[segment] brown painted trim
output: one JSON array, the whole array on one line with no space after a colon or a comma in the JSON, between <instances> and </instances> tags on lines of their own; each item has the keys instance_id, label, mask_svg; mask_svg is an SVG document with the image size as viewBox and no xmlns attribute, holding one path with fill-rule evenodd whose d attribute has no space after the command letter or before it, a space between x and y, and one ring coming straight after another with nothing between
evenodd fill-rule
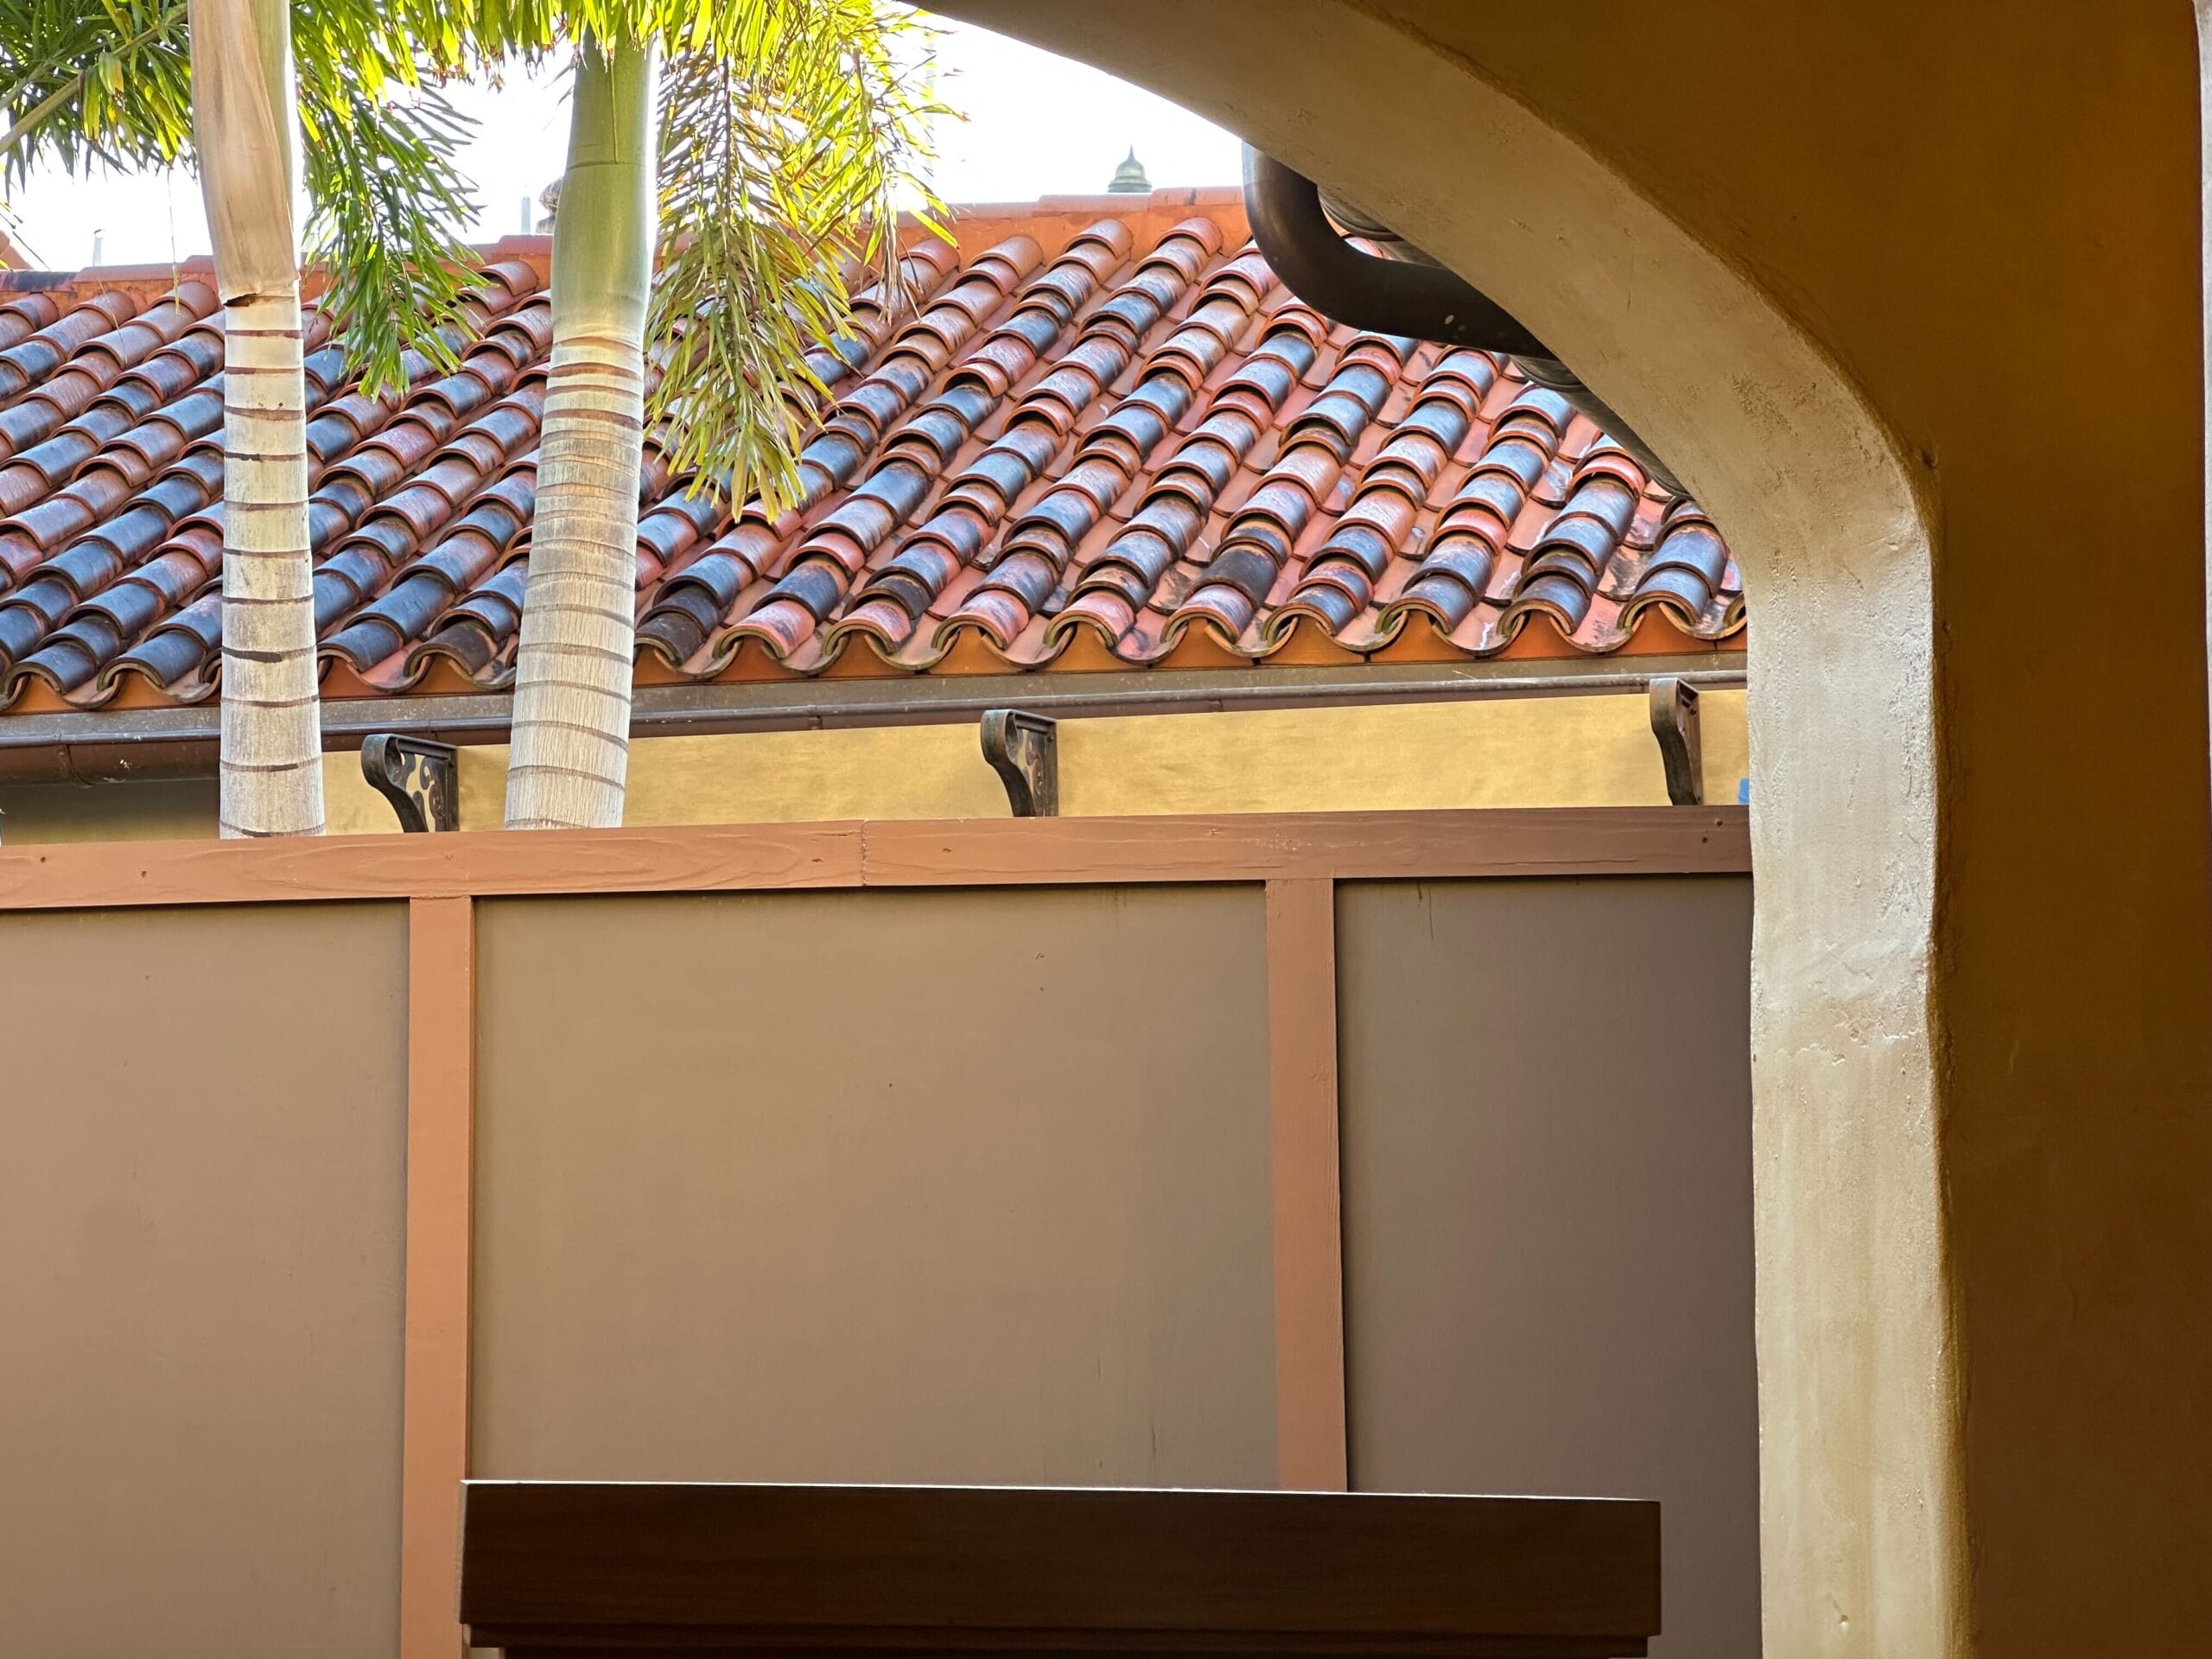
<instances>
[{"instance_id":1,"label":"brown painted trim","mask_svg":"<svg viewBox=\"0 0 2212 1659\"><path fill-rule=\"evenodd\" d=\"M1252 881L1294 877L1348 879L1743 873L1750 868L1747 812L1743 809L1592 808L1075 818L1015 821L872 822L865 826L864 883L872 886Z\"/></svg>"},{"instance_id":2,"label":"brown painted trim","mask_svg":"<svg viewBox=\"0 0 2212 1659\"><path fill-rule=\"evenodd\" d=\"M1334 882L1325 879L1289 879L1265 884L1271 1179L1274 1251L1278 1484L1287 1489L1342 1491L1348 1486L1334 934Z\"/></svg>"},{"instance_id":3,"label":"brown painted trim","mask_svg":"<svg viewBox=\"0 0 2212 1659\"><path fill-rule=\"evenodd\" d=\"M858 886L861 874L859 825L850 823L612 830L336 836L275 841L214 841L55 845L0 850L0 907L41 908L538 893L625 893Z\"/></svg>"},{"instance_id":4,"label":"brown painted trim","mask_svg":"<svg viewBox=\"0 0 2212 1659\"><path fill-rule=\"evenodd\" d=\"M0 910L334 899L836 887L1259 881L1283 878L1380 879L1748 873L1748 814L1742 807L1561 809L705 826L612 830L306 838L280 842L159 842L0 848Z\"/></svg>"},{"instance_id":5,"label":"brown painted trim","mask_svg":"<svg viewBox=\"0 0 2212 1659\"><path fill-rule=\"evenodd\" d=\"M410 905L410 935L404 1333L399 1617L401 1659L459 1659L464 1637L457 1618L461 1484L467 1474L474 1135L474 954L473 904L467 897L416 899Z\"/></svg>"}]
</instances>

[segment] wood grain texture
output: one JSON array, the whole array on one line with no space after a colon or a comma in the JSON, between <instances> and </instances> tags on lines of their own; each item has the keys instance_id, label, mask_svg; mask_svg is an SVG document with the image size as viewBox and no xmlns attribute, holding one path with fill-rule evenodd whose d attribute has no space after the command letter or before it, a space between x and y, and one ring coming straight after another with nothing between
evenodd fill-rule
<instances>
[{"instance_id":1,"label":"wood grain texture","mask_svg":"<svg viewBox=\"0 0 2212 1659\"><path fill-rule=\"evenodd\" d=\"M1280 878L1391 879L1501 876L1742 874L1750 870L1747 810L1729 808L1512 809L1459 812L1227 815L1218 817L697 826L614 830L341 837L244 847L196 842L0 847L0 910L396 897L704 891L802 887L1103 884L1260 880Z\"/></svg>"},{"instance_id":2,"label":"wood grain texture","mask_svg":"<svg viewBox=\"0 0 2212 1659\"><path fill-rule=\"evenodd\" d=\"M1659 1624L1657 1505L1630 1501L1083 1489L477 1483L467 1490L461 1605L474 1641L518 1654L607 1650L1045 1656L1228 1653L1332 1656L1642 1654Z\"/></svg>"},{"instance_id":3,"label":"wood grain texture","mask_svg":"<svg viewBox=\"0 0 2212 1659\"><path fill-rule=\"evenodd\" d=\"M458 1659L463 1635L454 1616L461 1484L467 1473L471 1332L471 1250L474 1189L474 963L473 901L466 898L416 899L410 906L405 1274L400 1560L400 1659Z\"/></svg>"},{"instance_id":4,"label":"wood grain texture","mask_svg":"<svg viewBox=\"0 0 2212 1659\"><path fill-rule=\"evenodd\" d=\"M1503 809L1457 812L1305 814L869 823L865 826L864 879L868 885L1188 881L1313 878L1739 873L1749 868L1748 817L1745 809Z\"/></svg>"},{"instance_id":5,"label":"wood grain texture","mask_svg":"<svg viewBox=\"0 0 2212 1659\"><path fill-rule=\"evenodd\" d=\"M795 887L973 887L1319 878L1446 878L1449 876L1707 876L1752 868L1749 818L1743 807L1516 807L1488 812L1295 812L1182 818L976 818L952 823L789 823L438 836L337 836L243 848L199 840L0 847L0 909L87 909L143 905L242 905L321 898L454 898L464 893L675 893Z\"/></svg>"},{"instance_id":6,"label":"wood grain texture","mask_svg":"<svg viewBox=\"0 0 2212 1659\"><path fill-rule=\"evenodd\" d=\"M1278 1485L1294 1490L1344 1491L1348 1479L1340 1191L1333 880L1290 878L1267 883L1266 905L1271 1187L1274 1282Z\"/></svg>"},{"instance_id":7,"label":"wood grain texture","mask_svg":"<svg viewBox=\"0 0 2212 1659\"><path fill-rule=\"evenodd\" d=\"M0 908L74 908L395 897L408 898L854 887L861 880L859 825L829 823L810 825L706 827L672 830L467 833L435 836L335 837L251 844L200 842L108 843L0 849Z\"/></svg>"}]
</instances>

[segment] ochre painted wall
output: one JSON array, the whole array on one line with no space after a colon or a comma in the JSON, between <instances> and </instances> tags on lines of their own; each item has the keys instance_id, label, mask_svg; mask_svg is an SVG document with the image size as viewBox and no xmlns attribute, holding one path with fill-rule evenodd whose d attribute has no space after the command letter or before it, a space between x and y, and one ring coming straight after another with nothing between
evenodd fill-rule
<instances>
[{"instance_id":1,"label":"ochre painted wall","mask_svg":"<svg viewBox=\"0 0 2212 1659\"><path fill-rule=\"evenodd\" d=\"M1066 720L1058 724L1061 808L1064 816L1666 804L1663 771L1643 696L1588 695L1505 701ZM1007 817L1005 790L982 756L977 728L966 724L645 740L634 746L626 822L634 825L819 819ZM1747 769L1743 692L1708 692L1700 705L1707 800L1732 803ZM502 804L504 747L463 751L461 810L464 828L496 827Z\"/></svg>"},{"instance_id":2,"label":"ochre painted wall","mask_svg":"<svg viewBox=\"0 0 2212 1659\"><path fill-rule=\"evenodd\" d=\"M211 779L131 780L86 785L44 784L0 786L0 845L29 845L55 842L212 837L216 834L217 783Z\"/></svg>"},{"instance_id":3,"label":"ochre painted wall","mask_svg":"<svg viewBox=\"0 0 2212 1659\"><path fill-rule=\"evenodd\" d=\"M1643 695L1595 694L1468 702L1065 720L1059 724L1061 806L1065 816L1665 804L1662 766ZM1007 817L1005 789L982 756L977 727L962 723L646 739L633 745L626 823L634 825L852 819ZM213 783L21 785L0 791L0 836L13 843L214 834ZM1744 692L1719 689L1704 693L1700 710L1707 800L1733 804L1748 768ZM392 810L363 779L356 754L334 753L324 757L327 824L330 834L397 833ZM505 746L461 750L462 828L498 828L503 808Z\"/></svg>"}]
</instances>

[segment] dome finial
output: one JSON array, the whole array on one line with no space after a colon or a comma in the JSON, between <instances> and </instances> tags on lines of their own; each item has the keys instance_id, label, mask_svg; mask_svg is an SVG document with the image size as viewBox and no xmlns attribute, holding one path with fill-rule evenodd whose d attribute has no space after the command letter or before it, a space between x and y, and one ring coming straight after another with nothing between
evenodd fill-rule
<instances>
[{"instance_id":1,"label":"dome finial","mask_svg":"<svg viewBox=\"0 0 2212 1659\"><path fill-rule=\"evenodd\" d=\"M1132 145L1125 160L1116 169L1107 188L1109 194L1148 194L1152 188L1144 168Z\"/></svg>"}]
</instances>

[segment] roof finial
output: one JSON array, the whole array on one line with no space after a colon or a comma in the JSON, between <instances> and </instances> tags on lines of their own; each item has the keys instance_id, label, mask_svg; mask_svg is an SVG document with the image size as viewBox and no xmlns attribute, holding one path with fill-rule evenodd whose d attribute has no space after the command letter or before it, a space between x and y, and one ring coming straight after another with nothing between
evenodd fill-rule
<instances>
[{"instance_id":1,"label":"roof finial","mask_svg":"<svg viewBox=\"0 0 2212 1659\"><path fill-rule=\"evenodd\" d=\"M1117 168L1107 188L1110 194L1148 194L1152 188L1144 168L1132 145L1124 162Z\"/></svg>"}]
</instances>

